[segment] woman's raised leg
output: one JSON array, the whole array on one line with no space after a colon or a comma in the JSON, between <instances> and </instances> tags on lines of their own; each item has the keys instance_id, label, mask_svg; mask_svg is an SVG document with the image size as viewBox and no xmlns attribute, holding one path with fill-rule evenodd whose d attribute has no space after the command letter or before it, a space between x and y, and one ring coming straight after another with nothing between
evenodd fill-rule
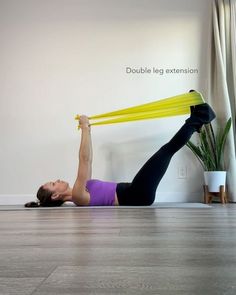
<instances>
[{"instance_id":1,"label":"woman's raised leg","mask_svg":"<svg viewBox=\"0 0 236 295\"><path fill-rule=\"evenodd\" d=\"M127 185L125 190L123 190L122 196L118 197L120 205L151 205L154 201L157 187L165 173L174 154L178 151L188 142L192 135L195 131L199 131L203 124L207 124L215 118L215 114L208 104L204 104L197 106L193 109L190 117L169 142L160 148L143 166L136 175L130 185Z\"/></svg>"}]
</instances>

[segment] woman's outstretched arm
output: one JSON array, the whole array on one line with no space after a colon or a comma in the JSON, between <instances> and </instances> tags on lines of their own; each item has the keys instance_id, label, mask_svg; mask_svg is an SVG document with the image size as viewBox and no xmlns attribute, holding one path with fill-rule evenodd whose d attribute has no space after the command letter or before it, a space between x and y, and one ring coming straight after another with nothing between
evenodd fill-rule
<instances>
[{"instance_id":1,"label":"woman's outstretched arm","mask_svg":"<svg viewBox=\"0 0 236 295\"><path fill-rule=\"evenodd\" d=\"M90 127L88 118L85 116L81 116L79 121L81 132L81 140L79 152L79 163L77 176L72 192L72 200L75 204L80 205L88 205L90 200L90 196L86 189L86 185L87 181L91 179L92 171L92 144Z\"/></svg>"}]
</instances>

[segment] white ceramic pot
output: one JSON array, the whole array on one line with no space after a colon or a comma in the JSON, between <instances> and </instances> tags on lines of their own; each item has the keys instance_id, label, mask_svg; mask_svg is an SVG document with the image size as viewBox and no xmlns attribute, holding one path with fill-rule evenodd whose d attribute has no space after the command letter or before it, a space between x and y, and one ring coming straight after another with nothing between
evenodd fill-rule
<instances>
[{"instance_id":1,"label":"white ceramic pot","mask_svg":"<svg viewBox=\"0 0 236 295\"><path fill-rule=\"evenodd\" d=\"M208 185L208 188L209 192L219 192L220 188L220 187L222 184L225 188L226 182L226 171L205 171L204 174L205 185Z\"/></svg>"}]
</instances>

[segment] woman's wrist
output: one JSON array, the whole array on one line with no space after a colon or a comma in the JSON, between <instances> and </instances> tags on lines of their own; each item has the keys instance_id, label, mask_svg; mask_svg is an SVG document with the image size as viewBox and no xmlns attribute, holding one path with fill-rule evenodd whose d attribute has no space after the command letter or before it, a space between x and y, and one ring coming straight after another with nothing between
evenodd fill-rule
<instances>
[{"instance_id":1,"label":"woman's wrist","mask_svg":"<svg viewBox=\"0 0 236 295\"><path fill-rule=\"evenodd\" d=\"M84 125L80 125L80 129L83 130L90 130L90 125L86 124L82 124Z\"/></svg>"}]
</instances>

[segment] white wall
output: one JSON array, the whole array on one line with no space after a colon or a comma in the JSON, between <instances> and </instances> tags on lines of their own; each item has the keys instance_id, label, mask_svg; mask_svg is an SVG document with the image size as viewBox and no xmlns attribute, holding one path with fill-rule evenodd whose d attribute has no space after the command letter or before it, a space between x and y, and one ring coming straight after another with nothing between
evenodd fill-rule
<instances>
[{"instance_id":1,"label":"white wall","mask_svg":"<svg viewBox=\"0 0 236 295\"><path fill-rule=\"evenodd\" d=\"M33 199L38 186L47 181L59 178L68 180L72 186L75 177L77 166L77 155L80 138L74 119L75 113L84 113L89 115L140 104L186 92L193 87L205 94L207 85L207 70L206 65L210 35L210 0L168 0L121 0L44 0L40 1L24 0L0 0L0 132L1 136L0 155L0 203L21 203ZM149 156L172 136L186 118L186 116L100 127L94 127L92 131L94 148L94 178L128 182ZM201 182L201 169L190 152L185 148L174 157L169 169L157 191L157 201L200 201L202 193ZM199 71L194 74L126 74L126 67L137 67L164 68L193 68ZM178 179L178 168L187 168L187 179Z\"/></svg>"}]
</instances>

